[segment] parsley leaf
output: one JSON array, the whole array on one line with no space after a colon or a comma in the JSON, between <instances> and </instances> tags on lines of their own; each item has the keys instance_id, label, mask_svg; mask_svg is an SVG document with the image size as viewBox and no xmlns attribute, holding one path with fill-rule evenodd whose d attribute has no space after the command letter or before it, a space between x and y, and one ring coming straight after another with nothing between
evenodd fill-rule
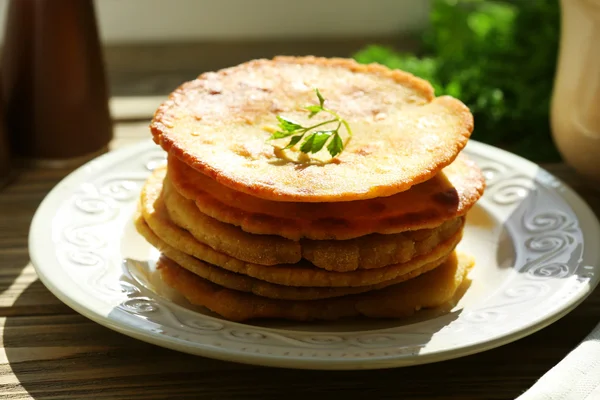
<instances>
[{"instance_id":1,"label":"parsley leaf","mask_svg":"<svg viewBox=\"0 0 600 400\"><path fill-rule=\"evenodd\" d=\"M291 149L299 143L305 138L299 150L306 154L319 152L328 142L327 149L329 153L332 157L338 156L344 149L345 144L340 135L340 127L345 126L349 138L353 135L348 122L343 119L335 112L324 107L325 100L318 89L314 89L320 105L309 105L303 108L309 112L309 119L321 112L329 113L332 117L328 120L306 127L286 117L279 115L277 117L280 130L272 134L269 140L279 139L292 136L290 140L284 149ZM335 129L313 131L313 130L329 124L336 124Z\"/></svg>"}]
</instances>

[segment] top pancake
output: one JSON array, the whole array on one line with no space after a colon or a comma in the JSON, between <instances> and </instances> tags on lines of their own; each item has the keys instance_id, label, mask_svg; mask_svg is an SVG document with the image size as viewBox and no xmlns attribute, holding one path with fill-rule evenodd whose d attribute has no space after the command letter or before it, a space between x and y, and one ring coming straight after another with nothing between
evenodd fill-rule
<instances>
[{"instance_id":1,"label":"top pancake","mask_svg":"<svg viewBox=\"0 0 600 400\"><path fill-rule=\"evenodd\" d=\"M334 202L358 200L394 195L429 179L452 162L467 143L473 128L473 118L467 107L458 100L447 96L435 97L429 83L410 74L378 65L362 65L352 60L309 57L277 57L272 60L256 60L216 72L206 73L176 89L157 110L150 127L155 142L190 166L229 188L267 200L305 202ZM303 106L316 104L315 88L326 98L325 106L335 111L351 125L353 138L343 152L331 161L325 149L315 155L325 163L298 163L292 150L277 151L267 139L277 124L276 115L288 117L304 125L313 125L328 118L319 114L310 120ZM278 145L283 146L288 142L284 139Z\"/></svg>"}]
</instances>

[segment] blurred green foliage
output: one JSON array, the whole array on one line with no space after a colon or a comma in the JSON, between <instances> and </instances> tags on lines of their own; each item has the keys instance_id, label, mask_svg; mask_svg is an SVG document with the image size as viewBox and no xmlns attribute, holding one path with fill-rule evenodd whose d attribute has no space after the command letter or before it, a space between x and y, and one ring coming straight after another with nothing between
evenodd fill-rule
<instances>
[{"instance_id":1,"label":"blurred green foliage","mask_svg":"<svg viewBox=\"0 0 600 400\"><path fill-rule=\"evenodd\" d=\"M537 162L547 162L561 160L551 139L549 120L549 109L558 51L560 12L559 0L432 0L429 26L421 36L424 53L420 55L400 53L390 48L374 45L368 47L355 54L353 58L362 63L376 62L407 71L430 81L436 91L436 95L447 94L460 99L470 107L475 119L475 129L473 139L501 147Z\"/></svg>"}]
</instances>

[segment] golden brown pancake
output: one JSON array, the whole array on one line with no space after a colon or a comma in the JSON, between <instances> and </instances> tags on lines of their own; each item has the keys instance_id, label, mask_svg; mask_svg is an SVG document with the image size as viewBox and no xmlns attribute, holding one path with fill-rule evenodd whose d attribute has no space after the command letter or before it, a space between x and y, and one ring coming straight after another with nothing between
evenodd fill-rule
<instances>
[{"instance_id":1,"label":"golden brown pancake","mask_svg":"<svg viewBox=\"0 0 600 400\"><path fill-rule=\"evenodd\" d=\"M296 264L260 265L244 262L215 251L194 239L189 233L173 224L169 224L158 218L151 217L148 221L143 216L136 219L135 223L139 233L152 245L160 249L163 243L183 253L230 271L275 284L286 286L311 287L350 287L374 285L392 280L417 270L428 264L434 264L448 256L460 240L460 233L451 238L429 253L415 258L407 262L374 269L345 272L335 272L317 268L306 261L302 261ZM149 226L151 231L160 241L156 241L144 228L145 223Z\"/></svg>"},{"instance_id":2,"label":"golden brown pancake","mask_svg":"<svg viewBox=\"0 0 600 400\"><path fill-rule=\"evenodd\" d=\"M222 222L235 225L250 233L281 236L293 240L304 238L316 240L347 240L373 233L392 234L413 230L432 229L449 220L465 215L483 194L485 180L479 168L464 155L459 155L453 163L429 181L415 186L409 190L389 197L340 203L314 203L278 202L260 199L228 188L197 172L172 155L168 160L168 182L184 197L195 202L201 212Z\"/></svg>"},{"instance_id":3,"label":"golden brown pancake","mask_svg":"<svg viewBox=\"0 0 600 400\"><path fill-rule=\"evenodd\" d=\"M349 59L331 59L311 57L277 57L272 60L260 59L218 71L205 73L177 88L157 110L150 126L155 142L193 168L231 189L272 201L329 202L360 200L393 195L431 178L453 161L466 144L473 130L473 118L468 108L460 101L449 96L435 97L430 83L407 73L375 64L363 65ZM335 111L351 125L353 132L352 139L343 152L331 161L325 147L313 157L324 162L298 163L295 150L276 150L273 144L283 147L288 141L269 142L270 132L276 129L278 114L304 125L322 122L329 116L320 113L310 120L304 106L316 103L315 91L317 87L326 99L325 106Z\"/></svg>"},{"instance_id":4,"label":"golden brown pancake","mask_svg":"<svg viewBox=\"0 0 600 400\"><path fill-rule=\"evenodd\" d=\"M413 279L380 290L329 299L301 301L271 299L225 288L210 282L178 266L172 262L162 262L159 268L163 281L180 293L192 304L203 306L227 319L235 321L243 321L255 319L281 319L305 321L310 320L334 320L346 317L399 318L410 316L420 309L440 307L451 301L467 277L469 271L473 265L473 260L463 255L452 254L448 260L438 267Z\"/></svg>"},{"instance_id":5,"label":"golden brown pancake","mask_svg":"<svg viewBox=\"0 0 600 400\"><path fill-rule=\"evenodd\" d=\"M444 223L439 227L433 229L414 231L385 235L373 234L347 240L310 240L304 239L300 241L302 257L312 262L315 266L333 271L343 272L361 269L377 268L396 263L409 261L413 257L427 253L461 229L464 224L464 218L460 217ZM257 251L253 245L262 239L261 256L264 260L269 245L281 247L281 241L276 242L272 240L273 235L256 235L245 232L238 227L237 233L232 226L212 219L209 226L203 222L209 218L199 211L192 202L182 197L173 190L167 178L164 182L163 199L171 220L188 231L200 241L209 234L221 238L222 245L231 244L235 247L231 251L223 245L223 252L230 254L234 252L241 254L246 249L253 255ZM251 261L245 254L236 258ZM235 240L226 235L235 231ZM267 264L259 261L258 264Z\"/></svg>"},{"instance_id":6,"label":"golden brown pancake","mask_svg":"<svg viewBox=\"0 0 600 400\"><path fill-rule=\"evenodd\" d=\"M300 260L294 259L297 242L288 243L280 237L255 235L244 232L239 228L215 220L201 213L193 203L179 195L172 187L169 180L161 180L164 176L164 168L159 168L151 176L144 187L142 194L142 202L146 218L150 220L155 208L167 206L170 221L190 232L197 240L208 245L216 250L241 260L266 265L274 265L280 263L294 263ZM374 234L343 241L324 241L302 240L300 244L302 257L312 262L317 267L339 272L376 268L408 261L412 258L430 252L437 246L457 233L465 225L462 217L443 223L439 228L386 235ZM291 257L293 261L287 261L282 255Z\"/></svg>"},{"instance_id":7,"label":"golden brown pancake","mask_svg":"<svg viewBox=\"0 0 600 400\"><path fill-rule=\"evenodd\" d=\"M276 236L270 236L252 235L242 231L237 227L223 223L203 214L192 204L192 209L183 210L180 218L183 226L191 230L199 241L209 246L216 251L221 252L243 261L259 264L270 265L285 263L295 263L301 260L301 248L300 243ZM155 202L165 194L162 193L165 174L165 167L157 167L147 180L142 189L141 200L146 219L153 211Z\"/></svg>"},{"instance_id":8,"label":"golden brown pancake","mask_svg":"<svg viewBox=\"0 0 600 400\"><path fill-rule=\"evenodd\" d=\"M396 264L374 269L369 269L346 272L334 272L315 267L307 261L303 260L295 264L283 264L268 266L245 262L214 250L210 247L198 241L186 230L181 228L170 221L159 198L151 209L143 206L144 198L140 207L141 216L135 222L139 232L152 244L152 238L143 227L146 223L156 237L166 244L183 253L227 270L279 285L303 287L352 287L373 285L392 280L417 270L429 264L442 260L451 253L462 237L462 230L437 246L429 253L413 258L408 262ZM155 242L155 247L159 248L162 242Z\"/></svg>"},{"instance_id":9,"label":"golden brown pancake","mask_svg":"<svg viewBox=\"0 0 600 400\"><path fill-rule=\"evenodd\" d=\"M276 299L295 300L311 300L338 297L353 294L367 292L371 290L379 289L411 279L435 268L445 261L445 258L425 265L417 269L391 280L374 285L351 287L299 287L279 285L259 280L245 275L234 273L202 261L192 256L186 254L170 246L156 236L144 220L138 217L136 221L136 228L147 240L165 256L169 258L180 266L206 280L229 289L251 293L264 297Z\"/></svg>"},{"instance_id":10,"label":"golden brown pancake","mask_svg":"<svg viewBox=\"0 0 600 400\"><path fill-rule=\"evenodd\" d=\"M437 228L386 235L372 234L350 240L324 240L320 241L306 240L301 241L303 258L309 261L314 265L331 271L344 272L365 269L381 268L385 266L409 261L413 258L428 253L463 229L465 221L463 216L444 223Z\"/></svg>"}]
</instances>

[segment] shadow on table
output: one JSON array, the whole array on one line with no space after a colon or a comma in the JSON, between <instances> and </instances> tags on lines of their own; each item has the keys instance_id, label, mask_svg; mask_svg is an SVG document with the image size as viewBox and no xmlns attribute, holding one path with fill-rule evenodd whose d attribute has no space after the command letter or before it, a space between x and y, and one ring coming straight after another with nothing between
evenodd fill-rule
<instances>
[{"instance_id":1,"label":"shadow on table","mask_svg":"<svg viewBox=\"0 0 600 400\"><path fill-rule=\"evenodd\" d=\"M27 236L30 223L33 216L33 209L29 208L18 214L8 212L7 208L10 208L12 201L7 196L0 192L0 222L1 228L5 236L0 239L0 295L6 292L29 265L29 255L27 249Z\"/></svg>"},{"instance_id":2,"label":"shadow on table","mask_svg":"<svg viewBox=\"0 0 600 400\"><path fill-rule=\"evenodd\" d=\"M29 265L28 238L31 221L39 205L48 192L62 179L69 173L70 169L51 169L42 171L37 169L23 167L15 170L14 175L8 185L0 188L0 295L7 291Z\"/></svg>"}]
</instances>

